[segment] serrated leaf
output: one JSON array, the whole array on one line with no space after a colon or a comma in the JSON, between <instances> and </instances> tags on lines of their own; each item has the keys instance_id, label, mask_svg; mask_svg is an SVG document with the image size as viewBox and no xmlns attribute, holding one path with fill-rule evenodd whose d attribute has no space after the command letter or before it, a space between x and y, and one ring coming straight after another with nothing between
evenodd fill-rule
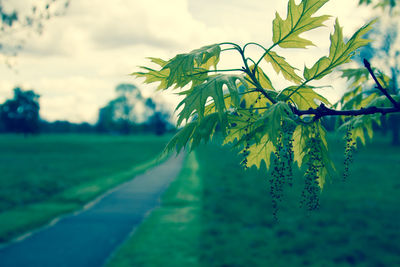
<instances>
[{"instance_id":1,"label":"serrated leaf","mask_svg":"<svg viewBox=\"0 0 400 267\"><path fill-rule=\"evenodd\" d=\"M357 49L367 44L371 41L369 40L361 38L371 29L371 26L376 20L370 22L362 27L356 32L352 36L347 43L344 42L343 37L342 29L339 24L338 20L336 20L334 33L330 37L331 44L330 47L329 56L320 58L310 69L306 67L304 69L303 75L306 80L311 80L313 79L318 80L322 78L326 75L330 73L336 67L340 65L348 62L354 54Z\"/></svg>"},{"instance_id":2,"label":"serrated leaf","mask_svg":"<svg viewBox=\"0 0 400 267\"><path fill-rule=\"evenodd\" d=\"M297 84L300 84L302 80L295 72L296 69L289 64L285 59L284 57L280 56L276 53L273 51L269 51L264 57L264 58L267 62L271 63L274 69L278 74L281 72L284 78Z\"/></svg>"},{"instance_id":3,"label":"serrated leaf","mask_svg":"<svg viewBox=\"0 0 400 267\"><path fill-rule=\"evenodd\" d=\"M174 85L176 87L183 87L190 83L193 85L201 84L208 77L207 72L213 65L215 69L219 60L221 49L218 44L212 44L214 45L205 46L199 49L194 50L186 54L179 54L167 62L158 58L150 58L150 60L160 66L161 70L157 70L146 67L141 67L144 71L131 73L137 77L142 77L146 78L145 83L161 82L157 89L167 89Z\"/></svg>"},{"instance_id":4,"label":"serrated leaf","mask_svg":"<svg viewBox=\"0 0 400 267\"><path fill-rule=\"evenodd\" d=\"M245 108L254 109L261 108L265 108L273 104L273 103L263 96L260 92L254 91L253 92L249 92L241 96L241 106ZM275 99L278 93L270 90L266 93L270 96ZM266 110L260 109L257 110L258 113L262 113Z\"/></svg>"},{"instance_id":5,"label":"serrated leaf","mask_svg":"<svg viewBox=\"0 0 400 267\"><path fill-rule=\"evenodd\" d=\"M356 87L358 86L364 82L368 80L369 76L369 71L365 68L358 68L354 69L345 69L341 70L342 73L341 77L345 78L349 81L352 81L351 87Z\"/></svg>"},{"instance_id":6,"label":"serrated leaf","mask_svg":"<svg viewBox=\"0 0 400 267\"><path fill-rule=\"evenodd\" d=\"M167 88L175 84L178 87L183 87L189 83L188 77L192 77L196 78L194 74L196 74L196 69L201 69L208 70L212 66L216 67L219 60L221 49L218 43L212 45L208 45L192 51L186 54L179 54L172 59L168 61L168 63L163 66L162 70L169 70L169 74L167 84Z\"/></svg>"},{"instance_id":7,"label":"serrated leaf","mask_svg":"<svg viewBox=\"0 0 400 267\"><path fill-rule=\"evenodd\" d=\"M346 109L359 109L365 107L367 107L371 101L373 101L378 95L375 93L368 95L370 96L364 97L365 96L361 93L356 95L345 103L344 102L343 108Z\"/></svg>"},{"instance_id":8,"label":"serrated leaf","mask_svg":"<svg viewBox=\"0 0 400 267\"><path fill-rule=\"evenodd\" d=\"M250 167L253 165L260 169L262 162L264 162L268 170L271 164L271 153L275 153L275 147L271 140L269 139L268 135L264 135L260 142L254 144L249 147L248 151L249 153L247 157L247 166Z\"/></svg>"},{"instance_id":9,"label":"serrated leaf","mask_svg":"<svg viewBox=\"0 0 400 267\"><path fill-rule=\"evenodd\" d=\"M216 128L219 122L218 113L214 113L207 116L205 116L201 122L194 121L187 124L177 132L169 142L164 150L164 153L168 153L174 151L178 153L183 149L190 143L190 149L192 150L196 147L203 141L206 143L212 138Z\"/></svg>"},{"instance_id":10,"label":"serrated leaf","mask_svg":"<svg viewBox=\"0 0 400 267\"><path fill-rule=\"evenodd\" d=\"M213 137L216 128L219 123L219 120L218 113L214 113L207 116L205 116L197 126L194 131L192 137L192 141L191 148L192 150L196 147L203 141L206 143Z\"/></svg>"},{"instance_id":11,"label":"serrated leaf","mask_svg":"<svg viewBox=\"0 0 400 267\"><path fill-rule=\"evenodd\" d=\"M145 78L145 79L144 83L151 84L149 83L160 82L159 86L158 86L157 90L165 89L167 86L168 81L169 71L168 69L162 70L156 70L148 67L142 66L140 68L148 72L135 72L130 75L132 75L137 77L141 77ZM160 66L160 67L164 67L167 62L159 58L153 58L149 57L150 61Z\"/></svg>"},{"instance_id":12,"label":"serrated leaf","mask_svg":"<svg viewBox=\"0 0 400 267\"><path fill-rule=\"evenodd\" d=\"M247 110L240 110L240 112L236 112L232 114L228 114L229 128L224 140L224 144L226 144L230 143L235 145L236 146L241 143L241 142L246 135L247 134L251 131L252 125L257 118L249 111Z\"/></svg>"},{"instance_id":13,"label":"serrated leaf","mask_svg":"<svg viewBox=\"0 0 400 267\"><path fill-rule=\"evenodd\" d=\"M284 48L305 48L306 46L313 45L312 42L303 38L299 37L300 34L313 29L323 26L323 22L329 18L329 16L312 17L313 14L325 4L329 0L304 0L298 5L296 5L294 0L289 0L287 13L287 17L284 21L277 12L276 17L273 22L273 42Z\"/></svg>"},{"instance_id":14,"label":"serrated leaf","mask_svg":"<svg viewBox=\"0 0 400 267\"><path fill-rule=\"evenodd\" d=\"M253 72L256 78L262 87L262 88L267 90L271 90L275 91L275 90L270 79L269 78L265 73L259 66L255 69L255 65L254 64L249 67L249 68L251 72ZM249 79L248 75L245 76Z\"/></svg>"},{"instance_id":15,"label":"serrated leaf","mask_svg":"<svg viewBox=\"0 0 400 267\"><path fill-rule=\"evenodd\" d=\"M279 101L268 108L257 121L254 122L255 131L262 132L262 134L267 134L272 142L276 144L279 135L279 131L281 128L281 126L284 121L288 123L294 123L291 117L293 113L291 109L287 103Z\"/></svg>"},{"instance_id":16,"label":"serrated leaf","mask_svg":"<svg viewBox=\"0 0 400 267\"><path fill-rule=\"evenodd\" d=\"M312 89L314 88L307 86L300 87L295 86L291 86L291 87L286 88L282 93L283 96L287 96L291 95L290 98L295 104L298 109L302 109L303 110L311 108L317 108L319 104L316 103L316 100L323 103L327 105L331 105L329 101L324 97L319 94Z\"/></svg>"},{"instance_id":17,"label":"serrated leaf","mask_svg":"<svg viewBox=\"0 0 400 267\"><path fill-rule=\"evenodd\" d=\"M241 107L248 108L264 108L268 105L270 105L273 103L270 101L259 92L250 89L248 92L244 91L241 96ZM255 71L255 65L251 65L249 68L252 73L253 73L266 94L272 98L275 99L278 93L275 90L270 79L259 66ZM248 88L254 87L253 83L250 82L250 78L246 73L245 78ZM259 112L263 112L260 109Z\"/></svg>"},{"instance_id":18,"label":"serrated leaf","mask_svg":"<svg viewBox=\"0 0 400 267\"><path fill-rule=\"evenodd\" d=\"M230 97L233 104L239 105L238 85L237 84L238 81L244 83L243 77L238 75L227 75L217 74L215 75L209 76L205 82L199 85L195 86L191 89L181 93L187 96L178 104L177 108L178 110L182 105L183 107L178 116L178 126L185 120L187 121L194 113L198 114L200 120L204 117L206 104L208 99L211 98L215 104L215 108L219 115L220 120L224 125L226 122L226 116L225 112L227 108L225 105L224 94L224 86L226 86L229 92Z\"/></svg>"},{"instance_id":19,"label":"serrated leaf","mask_svg":"<svg viewBox=\"0 0 400 267\"><path fill-rule=\"evenodd\" d=\"M170 141L169 141L164 150L164 153L168 153L174 151L178 153L183 149L185 148L189 141L198 123L194 122L190 122L192 123L188 123L174 135Z\"/></svg>"},{"instance_id":20,"label":"serrated leaf","mask_svg":"<svg viewBox=\"0 0 400 267\"><path fill-rule=\"evenodd\" d=\"M349 126L351 126L351 130L352 138L355 140L359 140L364 146L366 143L366 139L365 130L370 138L374 137L373 136L373 124L375 123L380 126L380 115L378 114L374 114L372 115L363 115L354 117L344 123L339 127L338 131L343 131L347 130Z\"/></svg>"},{"instance_id":21,"label":"serrated leaf","mask_svg":"<svg viewBox=\"0 0 400 267\"><path fill-rule=\"evenodd\" d=\"M332 161L331 160L328 151L328 145L326 139L326 131L320 123L314 123L314 129L312 129L313 125L309 125L299 124L296 128L293 135L293 148L294 162L295 160L300 168L312 158L308 156L311 152L309 145L310 138L316 138L314 131L317 131L318 135L317 143L319 152L321 156L322 166L319 170L318 175L319 177L318 182L321 189L322 189L326 180L328 176L333 177L336 171Z\"/></svg>"}]
</instances>

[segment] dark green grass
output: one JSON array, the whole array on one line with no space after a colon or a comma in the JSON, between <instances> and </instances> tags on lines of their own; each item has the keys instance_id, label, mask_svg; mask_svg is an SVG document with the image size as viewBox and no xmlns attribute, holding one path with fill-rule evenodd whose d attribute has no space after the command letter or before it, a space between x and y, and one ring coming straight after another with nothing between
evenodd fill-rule
<instances>
[{"instance_id":1,"label":"dark green grass","mask_svg":"<svg viewBox=\"0 0 400 267\"><path fill-rule=\"evenodd\" d=\"M362 148L355 156L350 177L346 182L341 181L341 177L327 183L321 196L321 209L310 213L299 207L300 197L303 186L303 178L301 172L297 172L294 188L286 188L286 196L280 208L278 224L273 221L269 190L268 175L253 169L246 172L241 169L232 153L212 146L197 150L200 163L200 174L203 180L204 193L203 198L203 228L200 251L202 263L206 266L400 266L400 149L391 147L386 140L378 139L366 148ZM331 138L331 153L340 173L343 162L343 144L336 138Z\"/></svg>"},{"instance_id":2,"label":"dark green grass","mask_svg":"<svg viewBox=\"0 0 400 267\"><path fill-rule=\"evenodd\" d=\"M173 260L174 266L351 266L400 266L400 149L391 147L388 140L379 138L356 153L350 176L346 182L342 181L340 175L343 163L343 144L340 138L330 137L330 151L338 170L338 176L335 180L327 182L321 197L321 207L318 211L308 212L298 206L303 186L302 172L296 171L296 182L292 188L286 188L284 201L280 206L278 223L273 220L269 191L268 172L251 169L245 172L239 165L240 159L232 152L214 145L199 148L196 153L199 166L198 174L202 184L201 209L195 209L191 215L199 220L199 224L189 220L179 224L173 224L169 222L180 219L179 215L164 202L163 208L151 215L124 248L122 256L117 256L121 261L113 261L111 266L163 266ZM194 262L188 264L186 255L193 255L194 249L197 255ZM175 231L178 226L185 230L179 234ZM181 182L173 186L185 188L185 184ZM189 233L189 238L181 233Z\"/></svg>"},{"instance_id":3,"label":"dark green grass","mask_svg":"<svg viewBox=\"0 0 400 267\"><path fill-rule=\"evenodd\" d=\"M169 137L139 136L128 137L114 136L80 135L46 135L27 137L12 135L0 135L0 241L6 241L25 231L41 225L57 215L77 209L92 199L110 188L131 178L139 172L156 163L155 159L165 145Z\"/></svg>"}]
</instances>

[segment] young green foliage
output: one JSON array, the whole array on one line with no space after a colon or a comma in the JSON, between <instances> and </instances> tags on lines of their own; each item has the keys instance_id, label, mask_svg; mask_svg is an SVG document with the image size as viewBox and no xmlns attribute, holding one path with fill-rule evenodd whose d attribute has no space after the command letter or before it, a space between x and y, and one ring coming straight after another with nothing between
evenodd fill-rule
<instances>
[{"instance_id":1,"label":"young green foliage","mask_svg":"<svg viewBox=\"0 0 400 267\"><path fill-rule=\"evenodd\" d=\"M368 23L355 32L346 43L341 28L337 19L331 36L328 56L322 57L310 68L304 67L303 78L297 73L298 69L287 62L286 58L272 50L277 47L286 48L305 48L314 43L299 36L303 33L321 27L330 15L313 16L329 0L303 0L297 5L294 0L289 0L286 19L277 13L272 25L273 33L272 44L267 48L257 43L247 43L243 47L233 43L221 43L203 47L185 54L180 54L169 60L165 60L151 58L151 61L159 66L158 70L145 67L141 68L145 71L133 73L136 77L144 77L147 83L160 82L159 89L164 91L172 87L181 89L180 95L184 97L177 107L178 115L178 125L185 124L166 147L167 152L174 150L179 151L189 144L192 149L201 143L210 140L218 129L223 134L224 144L231 144L240 150L243 157L242 164L246 167L255 166L259 169L263 163L269 169L273 162L277 169L273 172L275 176L271 186L281 192L280 180L290 179L292 162L297 162L299 167L306 166L304 204L311 210L319 206L316 197L323 186L327 177L334 175L336 171L329 157L326 139L326 132L319 119L331 112L337 112L327 99L318 93L316 88L308 83L321 79L343 64L349 62L358 48L367 44L370 41L361 37L371 29L373 22ZM218 69L218 64L224 52L234 50L242 60L242 65L231 69ZM263 69L263 64L270 64L276 72L292 84L286 88L277 88ZM343 99L339 106L344 106L360 95L359 84L367 74L348 71L346 75L352 75L360 81L354 82L354 90ZM253 46L262 50L262 55L258 58L250 58L246 53L247 46ZM355 132L359 124L351 122L353 129L352 138L362 138L360 133ZM352 107L368 104L363 99L353 101ZM368 124L367 119L362 116L357 117L362 125Z\"/></svg>"}]
</instances>

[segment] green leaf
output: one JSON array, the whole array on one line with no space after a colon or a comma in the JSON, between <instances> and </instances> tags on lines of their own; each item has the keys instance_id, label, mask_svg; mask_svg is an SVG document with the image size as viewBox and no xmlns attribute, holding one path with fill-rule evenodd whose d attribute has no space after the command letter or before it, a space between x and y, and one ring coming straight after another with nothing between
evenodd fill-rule
<instances>
[{"instance_id":1,"label":"green leaf","mask_svg":"<svg viewBox=\"0 0 400 267\"><path fill-rule=\"evenodd\" d=\"M150 84L156 82L161 82L160 83L157 89L159 90L167 88L168 78L170 71L167 69L160 70L158 71L148 67L142 66L140 68L148 72L135 72L130 75L132 75L137 77L141 77L145 78L144 84L145 83ZM162 67L167 63L167 62L161 59L157 58L149 58L152 62Z\"/></svg>"},{"instance_id":2,"label":"green leaf","mask_svg":"<svg viewBox=\"0 0 400 267\"><path fill-rule=\"evenodd\" d=\"M224 85L228 89L232 104L238 106L239 102L238 87L237 83L238 81L244 84L244 80L242 76L236 75L229 75L218 74L209 76L205 82L196 86L189 90L182 92L186 96L179 104L176 109L183 107L178 116L178 126L185 120L187 121L194 113L198 114L200 120L204 117L205 111L205 107L209 98L211 98L215 104L215 108L219 115L220 121L224 124L226 124L226 116L225 112L227 108L225 105L224 92Z\"/></svg>"},{"instance_id":3,"label":"green leaf","mask_svg":"<svg viewBox=\"0 0 400 267\"><path fill-rule=\"evenodd\" d=\"M192 136L193 133L197 125L197 122L190 122L192 123L188 123L174 135L170 141L169 141L164 150L164 153L168 153L174 151L178 153L183 149L184 149Z\"/></svg>"},{"instance_id":4,"label":"green leaf","mask_svg":"<svg viewBox=\"0 0 400 267\"><path fill-rule=\"evenodd\" d=\"M292 95L290 97L290 98L295 104L298 109L302 109L303 110L311 108L317 108L319 104L316 103L316 100L321 102L327 105L331 105L327 99L314 91L313 87L307 86L298 87L296 86L292 86L285 89L283 90L281 95L286 96Z\"/></svg>"},{"instance_id":5,"label":"green leaf","mask_svg":"<svg viewBox=\"0 0 400 267\"><path fill-rule=\"evenodd\" d=\"M192 150L196 147L203 141L206 143L211 139L214 133L219 121L218 114L214 113L204 117L204 118L201 122L195 121L188 123L182 128L178 132L169 142L164 150L164 153L168 153L172 151L176 151L178 153L187 146L188 143L191 144L190 149Z\"/></svg>"},{"instance_id":6,"label":"green leaf","mask_svg":"<svg viewBox=\"0 0 400 267\"><path fill-rule=\"evenodd\" d=\"M338 130L343 131L347 130L349 126L351 127L351 131L352 137L354 140L359 140L364 146L366 143L366 137L365 133L367 132L369 138L373 138L373 123L380 124L380 117L377 113L373 115L363 115L355 117L352 118L341 125Z\"/></svg>"},{"instance_id":7,"label":"green leaf","mask_svg":"<svg viewBox=\"0 0 400 267\"><path fill-rule=\"evenodd\" d=\"M270 139L275 145L279 135L279 131L283 122L294 123L291 117L293 113L291 109L287 103L279 101L266 110L258 120L254 122L255 131L261 132L269 136Z\"/></svg>"},{"instance_id":8,"label":"green leaf","mask_svg":"<svg viewBox=\"0 0 400 267\"><path fill-rule=\"evenodd\" d=\"M232 143L236 146L242 143L243 139L245 139L247 134L252 131L253 125L252 125L257 118L248 110L241 110L232 114L228 114L229 128L224 140L224 144Z\"/></svg>"},{"instance_id":9,"label":"green leaf","mask_svg":"<svg viewBox=\"0 0 400 267\"><path fill-rule=\"evenodd\" d=\"M334 165L330 158L328 151L328 147L326 139L326 131L319 122L312 125L308 125L300 124L297 126L293 135L293 147L294 161L296 161L300 169L304 164L307 164L311 157L307 156L311 153L311 149L309 146L309 140L312 138L317 140L317 150L321 156L322 165L319 170L318 175L319 177L318 182L321 189L323 188L325 182L327 177L333 177L336 172ZM314 125L314 129L312 128Z\"/></svg>"},{"instance_id":10,"label":"green leaf","mask_svg":"<svg viewBox=\"0 0 400 267\"><path fill-rule=\"evenodd\" d=\"M254 144L249 147L248 151L249 153L247 157L247 166L250 167L253 165L260 169L262 162L264 162L268 170L271 164L271 153L275 153L275 147L274 145L269 138L268 135L264 135L260 142Z\"/></svg>"},{"instance_id":11,"label":"green leaf","mask_svg":"<svg viewBox=\"0 0 400 267\"><path fill-rule=\"evenodd\" d=\"M218 43L212 45L208 45L192 51L186 54L179 54L169 61L163 66L162 70L169 70L169 74L167 82L167 88L175 84L176 87L183 87L189 83L192 79L196 79L196 73L207 70L212 66L216 67L216 66L219 61L221 49Z\"/></svg>"},{"instance_id":12,"label":"green leaf","mask_svg":"<svg viewBox=\"0 0 400 267\"><path fill-rule=\"evenodd\" d=\"M275 91L275 90L270 79L269 78L265 73L259 66L255 69L255 65L251 65L249 68L251 72L253 72L256 78L262 87L262 88L267 90L271 90ZM246 77L246 78L250 79L250 76L249 78L247 74Z\"/></svg>"},{"instance_id":13,"label":"green leaf","mask_svg":"<svg viewBox=\"0 0 400 267\"><path fill-rule=\"evenodd\" d=\"M196 147L203 141L206 143L212 138L215 132L216 128L219 123L219 118L217 113L212 113L211 115L205 116L197 126L194 131L192 137L192 141L191 148L192 150Z\"/></svg>"},{"instance_id":14,"label":"green leaf","mask_svg":"<svg viewBox=\"0 0 400 267\"><path fill-rule=\"evenodd\" d=\"M304 0L298 5L296 5L294 0L289 0L287 13L287 17L284 21L277 12L276 17L273 22L273 42L284 48L305 48L306 46L313 45L312 42L303 38L299 37L300 34L313 29L323 26L323 22L331 16L326 16L312 17L313 14L325 4L329 0Z\"/></svg>"},{"instance_id":15,"label":"green leaf","mask_svg":"<svg viewBox=\"0 0 400 267\"><path fill-rule=\"evenodd\" d=\"M331 35L330 39L331 43L330 47L329 56L320 58L310 69L305 66L303 75L306 80L320 79L331 72L336 67L340 65L348 62L354 54L357 49L368 44L371 41L366 39L360 38L365 34L371 29L372 25L376 20L370 22L362 27L356 32L352 36L347 43L344 42L343 37L342 29L339 24L338 20L336 20L334 33Z\"/></svg>"},{"instance_id":16,"label":"green leaf","mask_svg":"<svg viewBox=\"0 0 400 267\"><path fill-rule=\"evenodd\" d=\"M356 87L358 86L364 82L368 80L369 76L369 71L365 68L357 68L355 69L345 69L341 70L342 73L341 77L346 78L347 78L348 81L352 81L351 87Z\"/></svg>"},{"instance_id":17,"label":"green leaf","mask_svg":"<svg viewBox=\"0 0 400 267\"><path fill-rule=\"evenodd\" d=\"M271 63L274 69L279 75L281 71L284 78L297 84L300 84L302 80L295 72L296 69L289 64L285 59L285 58L280 56L276 53L272 51L269 51L264 57L264 58L267 62Z\"/></svg>"},{"instance_id":18,"label":"green leaf","mask_svg":"<svg viewBox=\"0 0 400 267\"><path fill-rule=\"evenodd\" d=\"M149 58L152 62L160 66L161 70L157 70L146 67L140 67L145 71L131 73L137 77L145 77L145 83L161 82L157 89L167 89L174 85L176 89L178 87L183 87L192 82L192 86L203 83L207 76L207 72L212 65L216 70L216 66L219 61L221 50L220 46L217 44L212 44L214 45L205 46L199 49L194 50L186 54L179 54L167 62L158 58Z\"/></svg>"}]
</instances>

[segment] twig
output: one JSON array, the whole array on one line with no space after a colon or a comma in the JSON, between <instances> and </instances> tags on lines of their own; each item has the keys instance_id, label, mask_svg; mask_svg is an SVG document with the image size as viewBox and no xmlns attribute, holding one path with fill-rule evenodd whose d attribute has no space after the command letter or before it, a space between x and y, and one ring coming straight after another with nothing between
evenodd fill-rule
<instances>
[{"instance_id":1,"label":"twig","mask_svg":"<svg viewBox=\"0 0 400 267\"><path fill-rule=\"evenodd\" d=\"M377 87L390 101L393 105L395 107L398 109L400 109L400 103L396 102L393 98L387 91L387 90L383 88L377 79L374 73L368 60L364 59L363 61L365 66L371 75L377 85Z\"/></svg>"},{"instance_id":2,"label":"twig","mask_svg":"<svg viewBox=\"0 0 400 267\"><path fill-rule=\"evenodd\" d=\"M307 110L300 110L292 106L293 113L299 116L308 115L315 115L315 120L325 116L350 116L369 115L378 113L385 114L392 113L396 113L400 112L400 107L393 107L389 108L385 107L374 107L363 108L356 110L337 110L326 107L322 102L321 105L315 109L311 108Z\"/></svg>"}]
</instances>

